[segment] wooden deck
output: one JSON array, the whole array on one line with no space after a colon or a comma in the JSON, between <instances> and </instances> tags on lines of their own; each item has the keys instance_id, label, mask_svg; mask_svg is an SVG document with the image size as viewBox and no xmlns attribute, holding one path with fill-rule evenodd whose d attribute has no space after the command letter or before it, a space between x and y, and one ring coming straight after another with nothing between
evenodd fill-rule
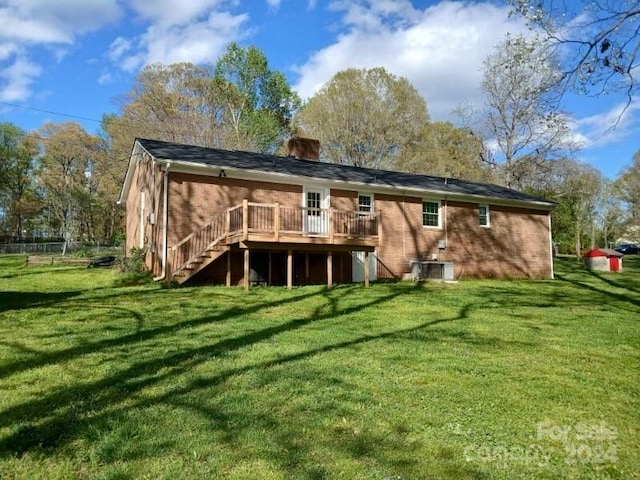
<instances>
[{"instance_id":1,"label":"wooden deck","mask_svg":"<svg viewBox=\"0 0 640 480\"><path fill-rule=\"evenodd\" d=\"M227 209L212 217L209 222L172 247L169 257L171 277L182 283L220 256L222 252L228 251L232 247L245 249L245 271L248 271L249 250L253 248L286 250L290 256L293 250L313 250L326 252L329 286L332 251L363 251L366 255L375 249L379 241L379 214L337 210L332 208L324 209L284 206L277 203L272 204L254 203L245 200L242 204ZM245 284L248 289L248 279L245 277Z\"/></svg>"}]
</instances>

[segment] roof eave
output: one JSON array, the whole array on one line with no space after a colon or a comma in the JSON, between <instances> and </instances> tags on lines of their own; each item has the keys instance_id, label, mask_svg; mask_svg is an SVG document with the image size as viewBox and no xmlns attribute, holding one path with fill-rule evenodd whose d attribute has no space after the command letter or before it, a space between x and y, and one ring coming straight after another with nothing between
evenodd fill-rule
<instances>
[{"instance_id":1,"label":"roof eave","mask_svg":"<svg viewBox=\"0 0 640 480\"><path fill-rule=\"evenodd\" d=\"M153 157L142 145L136 137L132 150L131 155L129 159L127 170L123 184L120 193L118 200L115 202L119 205L123 205L126 201L132 183L136 165L136 161L133 159L145 153L149 154L153 159Z\"/></svg>"},{"instance_id":2,"label":"roof eave","mask_svg":"<svg viewBox=\"0 0 640 480\"><path fill-rule=\"evenodd\" d=\"M420 195L432 195L450 199L466 200L477 202L491 200L492 204L527 207L542 210L551 211L557 206L554 202L516 199L509 199L501 197L455 192L398 185L373 184L361 182L334 179L330 180L318 177L294 175L285 173L239 168L228 165L212 165L173 159L155 159L159 165L171 163L173 172L183 171L183 173L204 174L217 176L222 169L227 173L232 172L244 175L248 174L259 176L262 181L269 179L275 183L291 183L291 179L303 180L309 182L329 184L347 185L359 187L365 187L370 190L400 194L407 192L414 192ZM187 167L180 170L180 166Z\"/></svg>"}]
</instances>

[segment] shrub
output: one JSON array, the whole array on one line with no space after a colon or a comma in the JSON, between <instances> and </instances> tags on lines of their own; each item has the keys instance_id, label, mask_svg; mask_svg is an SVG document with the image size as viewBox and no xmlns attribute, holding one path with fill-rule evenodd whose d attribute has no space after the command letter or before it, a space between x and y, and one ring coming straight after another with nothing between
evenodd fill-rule
<instances>
[{"instance_id":1,"label":"shrub","mask_svg":"<svg viewBox=\"0 0 640 480\"><path fill-rule=\"evenodd\" d=\"M121 269L123 273L136 274L140 274L149 273L146 267L145 260L146 252L145 248L132 247L130 250L129 255L123 258L121 264Z\"/></svg>"},{"instance_id":2,"label":"shrub","mask_svg":"<svg viewBox=\"0 0 640 480\"><path fill-rule=\"evenodd\" d=\"M132 247L128 256L124 257L121 262L121 271L125 274L115 282L117 286L128 286L142 284L152 281L151 273L147 270L145 262L146 250L145 248Z\"/></svg>"}]
</instances>

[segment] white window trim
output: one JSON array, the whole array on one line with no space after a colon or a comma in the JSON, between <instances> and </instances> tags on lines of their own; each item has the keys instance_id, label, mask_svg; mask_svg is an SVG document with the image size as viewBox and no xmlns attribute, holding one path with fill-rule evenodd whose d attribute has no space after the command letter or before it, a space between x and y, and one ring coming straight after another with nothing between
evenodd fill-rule
<instances>
[{"instance_id":1,"label":"white window trim","mask_svg":"<svg viewBox=\"0 0 640 480\"><path fill-rule=\"evenodd\" d=\"M442 217L443 212L442 211L442 200L438 199L430 198L422 198L421 207L421 222L424 229L442 229L443 218ZM424 225L424 202L438 203L438 226Z\"/></svg>"},{"instance_id":2,"label":"white window trim","mask_svg":"<svg viewBox=\"0 0 640 480\"><path fill-rule=\"evenodd\" d=\"M491 227L490 214L490 208L488 204L479 204L478 207L478 216L479 226L482 228L489 228ZM480 208L485 206L486 210L486 224L484 225L480 224Z\"/></svg>"},{"instance_id":3,"label":"white window trim","mask_svg":"<svg viewBox=\"0 0 640 480\"><path fill-rule=\"evenodd\" d=\"M369 213L371 214L375 212L375 200L374 195L373 193L365 192L358 192L357 195L357 204L356 206L358 213ZM371 208L370 212L361 212L360 210L360 206L359 197L361 196L366 196L370 197L371 201Z\"/></svg>"},{"instance_id":4,"label":"white window trim","mask_svg":"<svg viewBox=\"0 0 640 480\"><path fill-rule=\"evenodd\" d=\"M303 208L307 208L307 193L309 190L322 192L321 201L321 209L329 209L331 204L330 194L330 190L328 187L321 185L308 184L303 186L303 191L301 205Z\"/></svg>"}]
</instances>

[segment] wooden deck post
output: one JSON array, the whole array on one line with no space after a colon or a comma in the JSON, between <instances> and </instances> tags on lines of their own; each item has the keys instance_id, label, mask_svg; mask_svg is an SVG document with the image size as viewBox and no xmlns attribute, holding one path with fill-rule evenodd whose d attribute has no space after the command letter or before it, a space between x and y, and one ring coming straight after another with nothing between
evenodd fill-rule
<instances>
[{"instance_id":1,"label":"wooden deck post","mask_svg":"<svg viewBox=\"0 0 640 480\"><path fill-rule=\"evenodd\" d=\"M327 289L330 290L332 289L333 282L332 269L333 271L332 252L328 251L327 256Z\"/></svg>"},{"instance_id":2,"label":"wooden deck post","mask_svg":"<svg viewBox=\"0 0 640 480\"><path fill-rule=\"evenodd\" d=\"M370 265L369 255L369 251L365 251L364 254L364 280L365 288L369 287Z\"/></svg>"},{"instance_id":3,"label":"wooden deck post","mask_svg":"<svg viewBox=\"0 0 640 480\"><path fill-rule=\"evenodd\" d=\"M277 242L279 241L280 233L280 205L277 201L274 205L274 233L275 241Z\"/></svg>"},{"instance_id":4,"label":"wooden deck post","mask_svg":"<svg viewBox=\"0 0 640 480\"><path fill-rule=\"evenodd\" d=\"M244 250L244 280L243 278L244 287L245 291L248 291L250 287L250 252L248 248Z\"/></svg>"},{"instance_id":5,"label":"wooden deck post","mask_svg":"<svg viewBox=\"0 0 640 480\"><path fill-rule=\"evenodd\" d=\"M268 276L267 283L270 287L272 284L272 253L270 250L268 253Z\"/></svg>"},{"instance_id":6,"label":"wooden deck post","mask_svg":"<svg viewBox=\"0 0 640 480\"><path fill-rule=\"evenodd\" d=\"M307 253L305 253L305 283L306 285L309 281L309 254Z\"/></svg>"},{"instance_id":7,"label":"wooden deck post","mask_svg":"<svg viewBox=\"0 0 640 480\"><path fill-rule=\"evenodd\" d=\"M231 287L231 257L232 253L230 249L226 252L227 254L226 268L227 266L226 277L225 282L227 287Z\"/></svg>"},{"instance_id":8,"label":"wooden deck post","mask_svg":"<svg viewBox=\"0 0 640 480\"><path fill-rule=\"evenodd\" d=\"M174 254L175 248L173 247L169 247L171 248L167 248L166 265L166 278L168 279L172 279L173 277L173 270L174 266L173 264Z\"/></svg>"},{"instance_id":9,"label":"wooden deck post","mask_svg":"<svg viewBox=\"0 0 640 480\"><path fill-rule=\"evenodd\" d=\"M248 238L248 231L249 219L248 217L249 213L248 204L248 200L244 198L242 206L243 218L243 239L245 242Z\"/></svg>"},{"instance_id":10,"label":"wooden deck post","mask_svg":"<svg viewBox=\"0 0 640 480\"><path fill-rule=\"evenodd\" d=\"M331 207L328 212L329 216L328 222L329 238L329 243L332 244L334 243L334 209Z\"/></svg>"},{"instance_id":11,"label":"wooden deck post","mask_svg":"<svg viewBox=\"0 0 640 480\"><path fill-rule=\"evenodd\" d=\"M288 250L287 253L287 288L290 289L292 288L293 280L293 254L292 250Z\"/></svg>"}]
</instances>

